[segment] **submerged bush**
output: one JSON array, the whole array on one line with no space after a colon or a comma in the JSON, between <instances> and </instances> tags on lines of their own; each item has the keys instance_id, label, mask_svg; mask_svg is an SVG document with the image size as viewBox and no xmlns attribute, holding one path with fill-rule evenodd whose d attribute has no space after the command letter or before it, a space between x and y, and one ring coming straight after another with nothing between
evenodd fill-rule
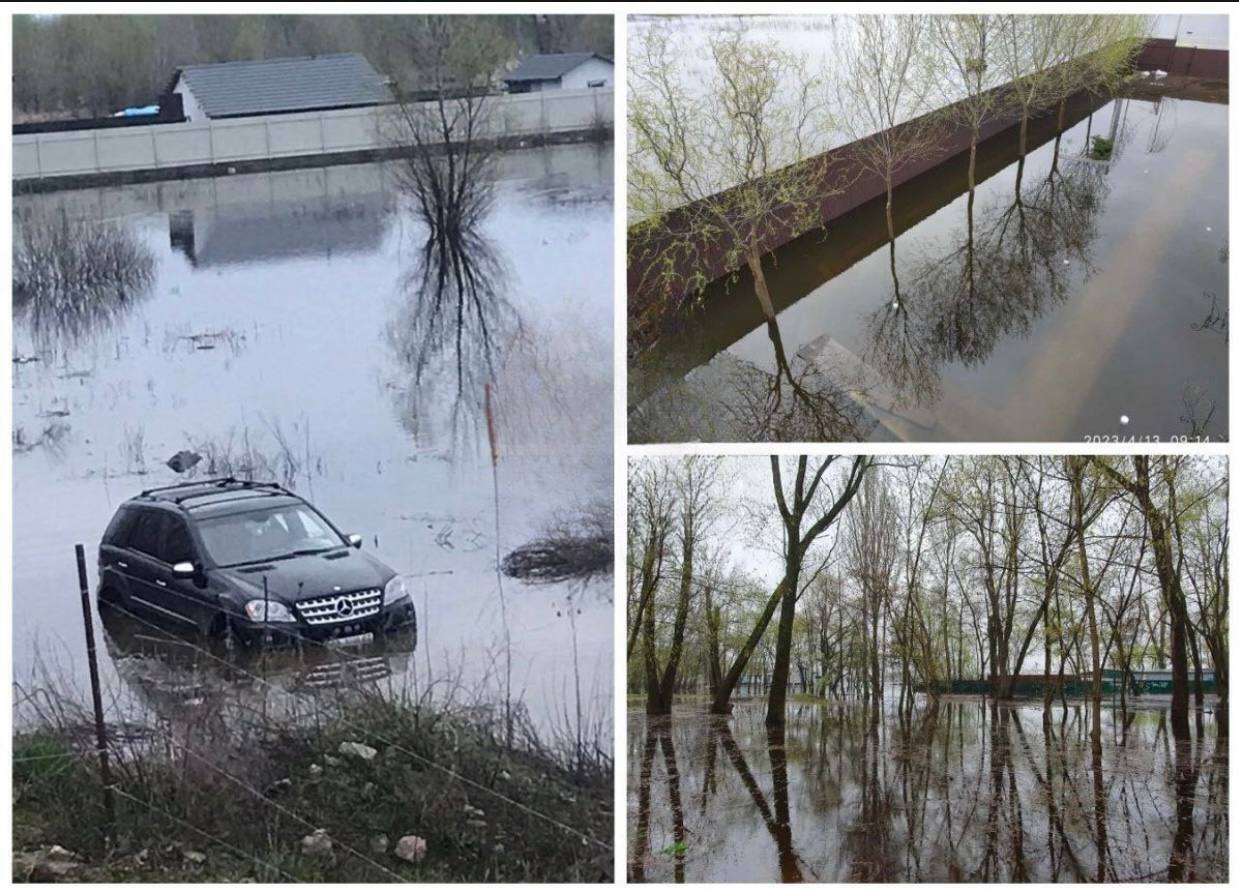
<instances>
[{"instance_id":1,"label":"submerged bush","mask_svg":"<svg viewBox=\"0 0 1239 890\"><path fill-rule=\"evenodd\" d=\"M1112 155L1114 145L1113 140L1111 140L1099 135L1092 136L1092 143L1089 153L1090 157L1100 160L1109 160Z\"/></svg>"}]
</instances>

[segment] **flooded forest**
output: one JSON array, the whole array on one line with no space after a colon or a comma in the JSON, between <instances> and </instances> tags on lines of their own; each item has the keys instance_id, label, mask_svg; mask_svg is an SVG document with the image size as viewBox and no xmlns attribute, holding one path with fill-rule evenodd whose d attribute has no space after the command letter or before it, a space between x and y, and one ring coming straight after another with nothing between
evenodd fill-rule
<instances>
[{"instance_id":1,"label":"flooded forest","mask_svg":"<svg viewBox=\"0 0 1239 890\"><path fill-rule=\"evenodd\" d=\"M1177 456L946 456L714 457L636 458L629 465L627 630L629 878L636 881L870 881L1105 882L1226 881L1228 853L1228 469L1224 458Z\"/></svg>"}]
</instances>

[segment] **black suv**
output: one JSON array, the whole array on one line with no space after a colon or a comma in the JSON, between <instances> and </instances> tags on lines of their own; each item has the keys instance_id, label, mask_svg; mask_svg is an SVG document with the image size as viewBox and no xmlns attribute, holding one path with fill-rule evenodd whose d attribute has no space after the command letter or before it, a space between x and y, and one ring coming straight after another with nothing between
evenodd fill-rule
<instances>
[{"instance_id":1,"label":"black suv","mask_svg":"<svg viewBox=\"0 0 1239 890\"><path fill-rule=\"evenodd\" d=\"M149 489L122 504L104 534L99 553L99 600L128 609L144 611L212 635L232 634L243 640L324 640L397 630L416 632L416 618L410 592L403 577L371 555L360 552L361 536L343 534L309 503L279 485L222 478Z\"/></svg>"}]
</instances>

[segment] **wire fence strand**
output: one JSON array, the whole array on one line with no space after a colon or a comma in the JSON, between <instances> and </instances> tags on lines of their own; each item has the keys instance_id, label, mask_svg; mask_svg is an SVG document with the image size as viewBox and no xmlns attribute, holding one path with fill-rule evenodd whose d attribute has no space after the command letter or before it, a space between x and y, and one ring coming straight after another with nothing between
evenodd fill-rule
<instances>
[{"instance_id":1,"label":"wire fence strand","mask_svg":"<svg viewBox=\"0 0 1239 890\"><path fill-rule=\"evenodd\" d=\"M605 851L613 851L613 845L583 832L578 829L511 797L467 777L423 755L408 749L379 733L356 724L342 715L336 715L339 722L364 736L377 741L458 782L579 839L585 844L594 845ZM263 686L278 692L284 691L260 676L249 671L203 647L177 637L169 631L123 607L110 603L107 608L113 608L154 630L178 641Z\"/></svg>"},{"instance_id":2,"label":"wire fence strand","mask_svg":"<svg viewBox=\"0 0 1239 890\"><path fill-rule=\"evenodd\" d=\"M114 787L115 793L183 826L212 842L224 847L237 855L250 860L261 868L270 869L292 882L297 883L302 883L301 879L272 864L265 862L255 855L239 848L227 841L214 835L171 813L156 806L152 803L141 799L118 787Z\"/></svg>"}]
</instances>

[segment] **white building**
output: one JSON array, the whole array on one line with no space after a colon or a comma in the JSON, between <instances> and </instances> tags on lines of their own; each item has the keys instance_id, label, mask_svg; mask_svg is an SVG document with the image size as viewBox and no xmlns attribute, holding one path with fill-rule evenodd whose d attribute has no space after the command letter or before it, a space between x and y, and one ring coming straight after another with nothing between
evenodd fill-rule
<instances>
[{"instance_id":1,"label":"white building","mask_svg":"<svg viewBox=\"0 0 1239 890\"><path fill-rule=\"evenodd\" d=\"M593 53L564 53L560 54L541 54L528 57L503 78L510 93L530 92L551 89L580 89L609 87L614 83L614 65L612 59Z\"/></svg>"}]
</instances>

